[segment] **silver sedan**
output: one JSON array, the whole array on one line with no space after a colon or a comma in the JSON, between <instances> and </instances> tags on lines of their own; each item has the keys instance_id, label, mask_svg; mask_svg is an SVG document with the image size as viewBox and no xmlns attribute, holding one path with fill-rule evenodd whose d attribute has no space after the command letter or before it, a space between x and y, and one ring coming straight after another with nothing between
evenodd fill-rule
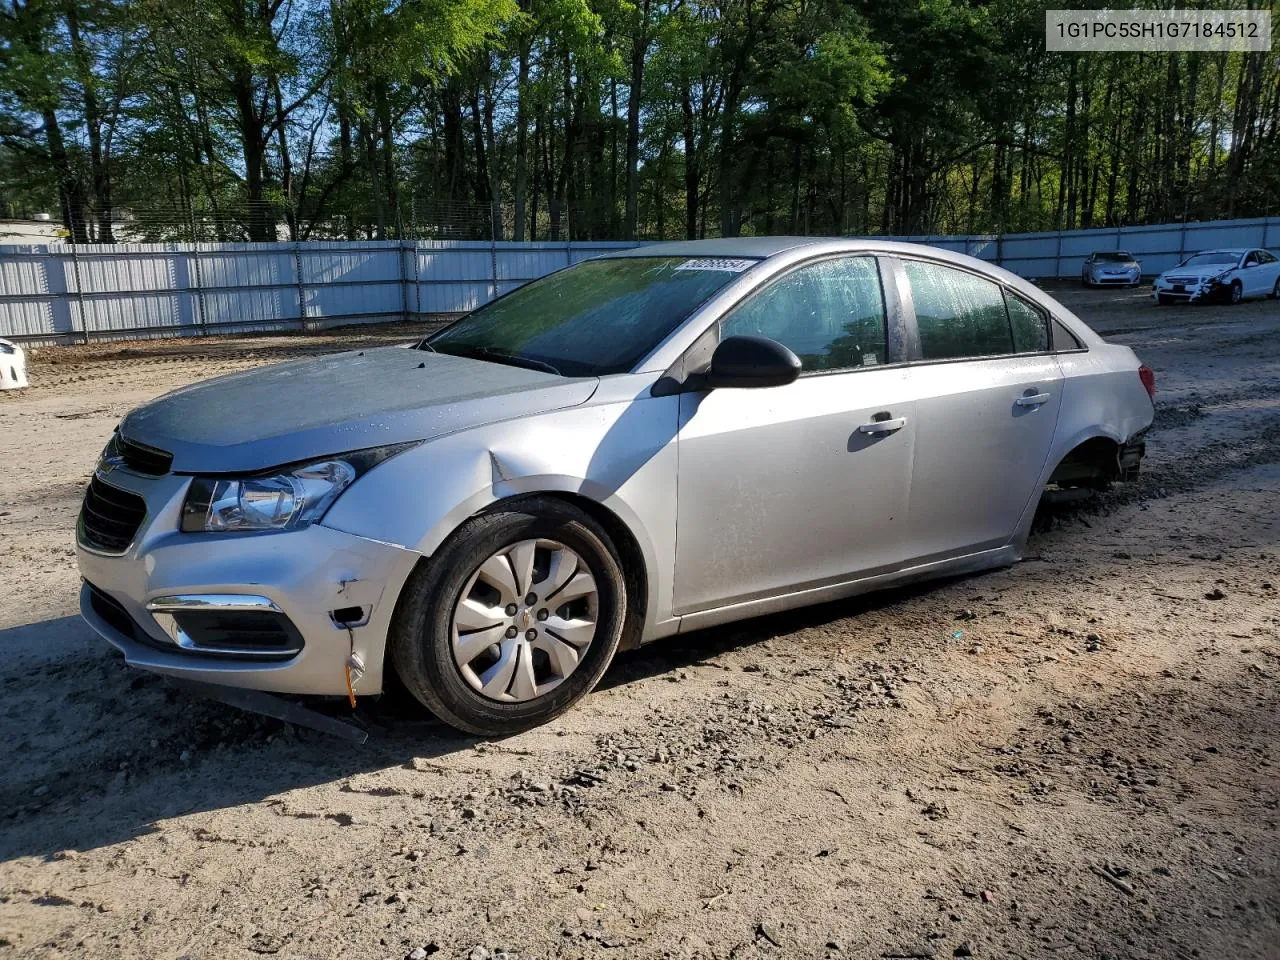
<instances>
[{"instance_id":1,"label":"silver sedan","mask_svg":"<svg viewBox=\"0 0 1280 960\"><path fill-rule=\"evenodd\" d=\"M593 689L617 651L693 629L918 580L1003 566L1017 561L1045 486L1088 487L1129 478L1137 469L1152 416L1153 377L1128 348L1108 344L1044 292L998 267L938 249L887 242L758 238L652 245L585 262L519 288L411 347L352 352L238 373L181 390L128 414L102 455L86 495L77 534L84 618L134 666L209 683L293 694L377 695L391 671L432 712L465 731L498 736L549 720Z\"/></svg>"}]
</instances>

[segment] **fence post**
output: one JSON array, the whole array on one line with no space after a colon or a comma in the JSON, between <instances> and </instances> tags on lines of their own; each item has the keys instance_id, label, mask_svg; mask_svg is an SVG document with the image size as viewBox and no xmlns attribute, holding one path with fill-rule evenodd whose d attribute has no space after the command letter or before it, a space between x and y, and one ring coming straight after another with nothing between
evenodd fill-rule
<instances>
[{"instance_id":1,"label":"fence post","mask_svg":"<svg viewBox=\"0 0 1280 960\"><path fill-rule=\"evenodd\" d=\"M308 319L308 309L303 271L303 265L300 242L294 241L293 246L297 287L299 299L299 318L301 331L310 332L310 327Z\"/></svg>"},{"instance_id":2,"label":"fence post","mask_svg":"<svg viewBox=\"0 0 1280 960\"><path fill-rule=\"evenodd\" d=\"M1187 230L1187 225L1184 219L1181 225L1180 232L1180 237L1178 259L1179 264L1185 259L1185 253Z\"/></svg>"},{"instance_id":3,"label":"fence post","mask_svg":"<svg viewBox=\"0 0 1280 960\"><path fill-rule=\"evenodd\" d=\"M421 300L421 285L419 273L419 267L418 254L419 244L416 238L411 242L412 272L414 291L414 305L415 309L414 316L415 320L420 319L422 315Z\"/></svg>"},{"instance_id":4,"label":"fence post","mask_svg":"<svg viewBox=\"0 0 1280 960\"><path fill-rule=\"evenodd\" d=\"M1056 238L1055 267L1054 278L1057 279L1061 277L1062 239L1062 231L1058 229Z\"/></svg>"},{"instance_id":5,"label":"fence post","mask_svg":"<svg viewBox=\"0 0 1280 960\"><path fill-rule=\"evenodd\" d=\"M496 240L491 238L490 245L490 262L491 269L490 273L489 296L490 301L497 298L498 277Z\"/></svg>"},{"instance_id":6,"label":"fence post","mask_svg":"<svg viewBox=\"0 0 1280 960\"><path fill-rule=\"evenodd\" d=\"M202 335L208 335L205 295L202 277L200 255L200 245L199 241L193 241L190 253L192 270L188 274L194 279L195 306L199 330Z\"/></svg>"},{"instance_id":7,"label":"fence post","mask_svg":"<svg viewBox=\"0 0 1280 960\"><path fill-rule=\"evenodd\" d=\"M397 243L397 248L399 279L402 296L402 322L410 321L409 306L408 281L405 260L406 241L402 238Z\"/></svg>"},{"instance_id":8,"label":"fence post","mask_svg":"<svg viewBox=\"0 0 1280 960\"><path fill-rule=\"evenodd\" d=\"M80 317L81 339L86 346L90 341L89 334L89 326L85 303L82 277L78 252L78 244L71 242L71 249L77 308ZM72 327L72 333L76 332L74 321Z\"/></svg>"}]
</instances>

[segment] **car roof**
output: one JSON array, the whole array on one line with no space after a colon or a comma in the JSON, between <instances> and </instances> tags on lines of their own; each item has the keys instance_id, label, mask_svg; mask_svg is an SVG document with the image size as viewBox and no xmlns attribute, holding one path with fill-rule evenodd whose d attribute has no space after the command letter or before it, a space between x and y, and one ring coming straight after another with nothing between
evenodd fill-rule
<instances>
[{"instance_id":1,"label":"car roof","mask_svg":"<svg viewBox=\"0 0 1280 960\"><path fill-rule=\"evenodd\" d=\"M634 257L663 256L767 258L801 246L818 243L835 238L783 236L773 236L765 237L753 236L734 238L721 238L690 241L675 241L652 243L629 249L609 252L608 257Z\"/></svg>"}]
</instances>

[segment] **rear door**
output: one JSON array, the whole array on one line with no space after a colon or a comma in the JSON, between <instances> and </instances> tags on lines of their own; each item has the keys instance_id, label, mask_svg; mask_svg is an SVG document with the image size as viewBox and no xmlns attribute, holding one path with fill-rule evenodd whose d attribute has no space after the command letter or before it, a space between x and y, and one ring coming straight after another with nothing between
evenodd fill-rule
<instances>
[{"instance_id":1,"label":"rear door","mask_svg":"<svg viewBox=\"0 0 1280 960\"><path fill-rule=\"evenodd\" d=\"M1246 256L1243 268L1240 272L1246 296L1265 296L1273 293L1277 272L1277 264L1275 259L1267 250L1251 250Z\"/></svg>"},{"instance_id":2,"label":"rear door","mask_svg":"<svg viewBox=\"0 0 1280 960\"><path fill-rule=\"evenodd\" d=\"M1037 307L984 276L949 265L923 260L903 259L898 262L908 317L914 319L920 358L910 367L911 393L915 399L916 430L908 522L910 563L918 565L1008 544L1029 501L1040 494L1039 479L1051 446L1061 402L1063 375L1050 347L1049 318Z\"/></svg>"}]
</instances>

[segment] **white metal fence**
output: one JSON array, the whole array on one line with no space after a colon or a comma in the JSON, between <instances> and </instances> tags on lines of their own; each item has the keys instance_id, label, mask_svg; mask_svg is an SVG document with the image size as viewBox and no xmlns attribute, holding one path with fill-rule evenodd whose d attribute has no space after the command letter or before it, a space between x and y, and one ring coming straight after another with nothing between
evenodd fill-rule
<instances>
[{"instance_id":1,"label":"white metal fence","mask_svg":"<svg viewBox=\"0 0 1280 960\"><path fill-rule=\"evenodd\" d=\"M320 329L341 324L464 312L539 276L608 251L636 246L629 242L372 242L56 245L0 246L0 336L25 340L64 340L192 335L201 333ZM1000 264L1021 275L1040 278L1078 276L1084 257L1092 250L1126 249L1140 259L1148 276L1162 271L1196 250L1227 246L1280 246L1280 218L1269 218L1032 234L908 237L893 238L945 247Z\"/></svg>"},{"instance_id":2,"label":"white metal fence","mask_svg":"<svg viewBox=\"0 0 1280 960\"><path fill-rule=\"evenodd\" d=\"M1211 221L1069 231L993 235L896 237L890 238L928 244L960 252L998 264L1022 276L1032 278L1079 278L1085 258L1093 251L1125 250L1140 260L1144 276L1154 276L1178 264L1188 255L1201 250L1228 247L1280 248L1280 218L1269 218Z\"/></svg>"},{"instance_id":3,"label":"white metal fence","mask_svg":"<svg viewBox=\"0 0 1280 960\"><path fill-rule=\"evenodd\" d=\"M575 262L634 243L591 243L373 242L62 245L0 246L0 336L30 340L173 336L220 332L246 332L291 329L313 330L341 324L464 312L523 283Z\"/></svg>"}]
</instances>

